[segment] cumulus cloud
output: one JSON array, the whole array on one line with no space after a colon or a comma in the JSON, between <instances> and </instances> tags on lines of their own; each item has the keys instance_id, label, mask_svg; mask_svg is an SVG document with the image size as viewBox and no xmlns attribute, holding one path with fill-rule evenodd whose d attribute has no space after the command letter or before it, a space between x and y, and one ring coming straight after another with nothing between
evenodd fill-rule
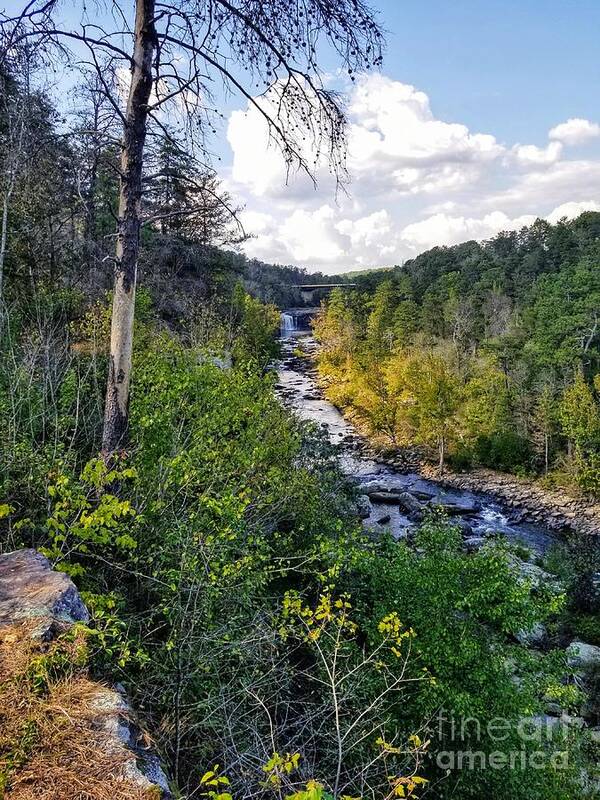
<instances>
[{"instance_id":1,"label":"cumulus cloud","mask_svg":"<svg viewBox=\"0 0 600 800\"><path fill-rule=\"evenodd\" d=\"M564 218L569 219L573 219L586 211L600 211L600 203L592 200L577 202L573 201L562 204L553 210L547 217L548 221L554 224Z\"/></svg>"},{"instance_id":2,"label":"cumulus cloud","mask_svg":"<svg viewBox=\"0 0 600 800\"><path fill-rule=\"evenodd\" d=\"M405 227L402 231L401 238L416 249L422 250L433 245L452 245L468 240L480 240L488 238L502 230L511 230L518 229L535 221L535 215L525 215L512 219L502 212L496 211L479 218L473 217L455 216L439 213Z\"/></svg>"},{"instance_id":3,"label":"cumulus cloud","mask_svg":"<svg viewBox=\"0 0 600 800\"><path fill-rule=\"evenodd\" d=\"M575 117L551 129L547 143L502 144L491 134L470 130L466 125L437 118L427 95L415 87L379 74L361 77L352 88L348 101L348 168L351 179L348 195L335 194L335 183L323 158L316 157L317 190L305 175L288 175L283 157L270 142L264 120L254 107L231 113L227 134L233 155L227 189L246 202L244 227L255 236L244 246L248 255L332 272L355 268L396 264L429 247L491 237L500 230L517 229L541 216L553 221L589 210L600 210L600 204L590 198L598 195L600 184L600 159L570 160L565 157L566 148L600 135L600 125Z\"/></svg>"},{"instance_id":4,"label":"cumulus cloud","mask_svg":"<svg viewBox=\"0 0 600 800\"><path fill-rule=\"evenodd\" d=\"M600 125L592 122L586 119L578 118L570 118L565 122L553 127L549 132L549 138L570 145L577 145L594 138L600 136Z\"/></svg>"},{"instance_id":5,"label":"cumulus cloud","mask_svg":"<svg viewBox=\"0 0 600 800\"><path fill-rule=\"evenodd\" d=\"M519 163L527 167L538 166L544 166L555 163L561 156L563 147L562 142L556 141L551 141L544 149L535 145L515 145L512 152Z\"/></svg>"}]
</instances>

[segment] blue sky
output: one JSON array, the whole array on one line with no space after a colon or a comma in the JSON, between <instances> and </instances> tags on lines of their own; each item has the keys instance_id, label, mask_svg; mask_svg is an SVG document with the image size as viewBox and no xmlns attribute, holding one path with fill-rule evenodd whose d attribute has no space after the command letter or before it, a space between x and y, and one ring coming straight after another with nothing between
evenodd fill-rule
<instances>
[{"instance_id":1,"label":"blue sky","mask_svg":"<svg viewBox=\"0 0 600 800\"><path fill-rule=\"evenodd\" d=\"M449 121L463 122L473 129L491 131L500 139L511 141L542 141L550 127L568 117L597 117L600 97L600 2L593 0L456 0L377 0L381 18L390 33L384 72L404 82L411 83L429 94L437 115Z\"/></svg>"}]
</instances>

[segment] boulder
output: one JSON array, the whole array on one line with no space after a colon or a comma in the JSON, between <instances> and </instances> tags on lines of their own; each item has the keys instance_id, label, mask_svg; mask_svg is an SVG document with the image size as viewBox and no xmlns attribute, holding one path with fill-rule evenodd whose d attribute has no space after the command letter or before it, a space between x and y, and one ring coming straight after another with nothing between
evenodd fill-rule
<instances>
[{"instance_id":1,"label":"boulder","mask_svg":"<svg viewBox=\"0 0 600 800\"><path fill-rule=\"evenodd\" d=\"M373 503L392 504L396 505L400 503L401 494L385 490L373 491L368 492L368 497Z\"/></svg>"},{"instance_id":2,"label":"boulder","mask_svg":"<svg viewBox=\"0 0 600 800\"><path fill-rule=\"evenodd\" d=\"M460 532L463 537L470 537L474 535L473 528L466 520L460 518L452 522L454 527L459 528Z\"/></svg>"},{"instance_id":3,"label":"boulder","mask_svg":"<svg viewBox=\"0 0 600 800\"><path fill-rule=\"evenodd\" d=\"M45 652L50 642L75 623L89 621L89 615L74 584L65 573L53 571L48 559L34 550L28 549L0 555L0 637L8 636L12 647L18 648L25 638L34 640L40 653ZM114 769L121 779L130 781L141 796L152 796L160 800L173 800L167 778L157 757L148 750L147 737L134 719L134 715L122 691L87 681L85 694L77 708L77 719L73 721L65 710L67 723L89 728L89 733L99 754L114 756ZM33 620L34 627L21 624ZM78 754L64 753L66 759ZM129 788L127 796L134 796Z\"/></svg>"},{"instance_id":4,"label":"boulder","mask_svg":"<svg viewBox=\"0 0 600 800\"><path fill-rule=\"evenodd\" d=\"M533 587L544 586L551 588L553 591L560 592L562 588L560 581L556 576L549 573L535 564L523 560L511 553L508 558L510 562L518 573L521 579L530 581Z\"/></svg>"},{"instance_id":5,"label":"boulder","mask_svg":"<svg viewBox=\"0 0 600 800\"><path fill-rule=\"evenodd\" d=\"M579 716L573 716L563 711L563 712L560 716L560 720L563 725L580 729L584 728L586 724L585 720Z\"/></svg>"},{"instance_id":6,"label":"boulder","mask_svg":"<svg viewBox=\"0 0 600 800\"><path fill-rule=\"evenodd\" d=\"M409 518L417 520L423 517L423 506L418 499L408 492L399 493L397 501L400 508L409 514Z\"/></svg>"},{"instance_id":7,"label":"boulder","mask_svg":"<svg viewBox=\"0 0 600 800\"><path fill-rule=\"evenodd\" d=\"M89 615L74 584L66 574L53 571L47 558L34 550L28 549L0 555L0 625L9 625L29 619L36 619L72 623L89 620Z\"/></svg>"},{"instance_id":8,"label":"boulder","mask_svg":"<svg viewBox=\"0 0 600 800\"><path fill-rule=\"evenodd\" d=\"M486 538L477 536L473 536L465 539L463 543L464 549L468 552L475 552L483 547L486 542Z\"/></svg>"},{"instance_id":9,"label":"boulder","mask_svg":"<svg viewBox=\"0 0 600 800\"><path fill-rule=\"evenodd\" d=\"M544 643L548 635L547 630L543 624L538 622L529 629L522 629L515 634L515 637L519 643L527 647L537 647Z\"/></svg>"},{"instance_id":10,"label":"boulder","mask_svg":"<svg viewBox=\"0 0 600 800\"><path fill-rule=\"evenodd\" d=\"M362 519L366 519L371 516L372 510L372 506L371 502L369 498L366 494L361 494L358 498L355 506L357 515Z\"/></svg>"},{"instance_id":11,"label":"boulder","mask_svg":"<svg viewBox=\"0 0 600 800\"><path fill-rule=\"evenodd\" d=\"M572 667L587 669L596 666L600 666L600 647L583 642L575 639L568 647L566 651L568 664Z\"/></svg>"},{"instance_id":12,"label":"boulder","mask_svg":"<svg viewBox=\"0 0 600 800\"><path fill-rule=\"evenodd\" d=\"M430 505L440 509L450 516L458 515L463 516L473 515L477 513L481 510L481 504L474 499L462 498L459 500L449 500L439 495L435 495L430 501Z\"/></svg>"},{"instance_id":13,"label":"boulder","mask_svg":"<svg viewBox=\"0 0 600 800\"><path fill-rule=\"evenodd\" d=\"M387 524L391 521L391 517L389 514L381 517L376 520L376 521L379 525L383 525Z\"/></svg>"},{"instance_id":14,"label":"boulder","mask_svg":"<svg viewBox=\"0 0 600 800\"><path fill-rule=\"evenodd\" d=\"M428 492L423 490L411 489L411 494L419 500L426 502L431 500L434 496L434 492Z\"/></svg>"},{"instance_id":15,"label":"boulder","mask_svg":"<svg viewBox=\"0 0 600 800\"><path fill-rule=\"evenodd\" d=\"M360 483L360 488L363 493L368 494L375 492L385 491L385 486L380 482L371 480L366 482Z\"/></svg>"}]
</instances>

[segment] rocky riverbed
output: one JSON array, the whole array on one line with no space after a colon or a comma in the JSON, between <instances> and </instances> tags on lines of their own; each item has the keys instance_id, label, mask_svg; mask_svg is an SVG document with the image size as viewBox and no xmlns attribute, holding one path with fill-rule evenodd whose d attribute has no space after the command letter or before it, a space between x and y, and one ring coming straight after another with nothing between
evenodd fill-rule
<instances>
[{"instance_id":1,"label":"rocky riverbed","mask_svg":"<svg viewBox=\"0 0 600 800\"><path fill-rule=\"evenodd\" d=\"M574 527L576 512L565 505L563 512L537 501L526 506L526 499L534 497L534 489L524 486L517 492L518 478L507 478L506 484L494 483L492 472L484 482L479 472L472 475L446 475L441 481L414 451L381 452L364 437L324 396L318 384L314 361L317 345L311 335L289 334L282 339L283 357L278 369L278 391L284 402L302 418L318 424L326 431L331 442L339 447L342 467L347 475L356 482L360 493L358 509L366 528L380 530L387 528L398 538L410 535L428 507L439 506L460 525L468 550L480 547L488 536L500 534L527 547L534 554L543 554L557 539L557 532ZM542 508L547 508L547 514L542 514Z\"/></svg>"}]
</instances>

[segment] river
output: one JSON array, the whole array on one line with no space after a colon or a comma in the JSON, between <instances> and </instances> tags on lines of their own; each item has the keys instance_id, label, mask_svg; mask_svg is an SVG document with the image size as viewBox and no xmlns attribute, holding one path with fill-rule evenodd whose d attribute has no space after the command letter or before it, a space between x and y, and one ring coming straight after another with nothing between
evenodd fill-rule
<instances>
[{"instance_id":1,"label":"river","mask_svg":"<svg viewBox=\"0 0 600 800\"><path fill-rule=\"evenodd\" d=\"M369 453L364 441L354 428L331 403L326 400L317 384L312 361L305 356L315 356L318 346L309 331L295 330L288 326L281 329L282 358L278 366L278 392L284 403L301 418L315 423L325 430L331 443L338 447L341 466L347 476L357 482L364 494L372 496L370 502L365 501L365 527L377 530L389 529L396 538L406 537L415 526L397 502L393 502L393 494L386 498L387 502L379 502L377 496L406 491L423 503L430 502L448 507L460 519L467 546L476 549L491 535L502 535L512 542L522 544L535 556L543 553L558 539L557 534L542 526L516 522L511 516L511 512L495 499L483 493L448 489L415 473L403 473L379 461Z\"/></svg>"}]
</instances>

